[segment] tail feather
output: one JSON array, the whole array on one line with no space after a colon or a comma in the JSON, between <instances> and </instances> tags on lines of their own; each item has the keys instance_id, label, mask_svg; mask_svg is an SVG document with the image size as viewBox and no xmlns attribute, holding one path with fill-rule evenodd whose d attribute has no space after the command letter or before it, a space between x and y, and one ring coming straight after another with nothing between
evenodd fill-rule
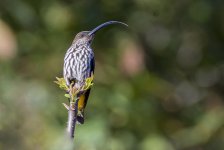
<instances>
[{"instance_id":1,"label":"tail feather","mask_svg":"<svg viewBox=\"0 0 224 150\"><path fill-rule=\"evenodd\" d=\"M85 98L86 100L86 98L85 94L81 94L79 97L78 107L77 120L78 125L79 124L83 124L84 122L84 110L86 103Z\"/></svg>"},{"instance_id":2,"label":"tail feather","mask_svg":"<svg viewBox=\"0 0 224 150\"><path fill-rule=\"evenodd\" d=\"M78 110L77 117L77 124L84 124L84 110Z\"/></svg>"}]
</instances>

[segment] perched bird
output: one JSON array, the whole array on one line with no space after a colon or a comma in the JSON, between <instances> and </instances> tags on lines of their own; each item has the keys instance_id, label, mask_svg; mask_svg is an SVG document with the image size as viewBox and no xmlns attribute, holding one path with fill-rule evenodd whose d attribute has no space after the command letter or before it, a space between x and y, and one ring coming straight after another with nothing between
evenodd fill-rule
<instances>
[{"instance_id":1,"label":"perched bird","mask_svg":"<svg viewBox=\"0 0 224 150\"><path fill-rule=\"evenodd\" d=\"M94 36L95 33L102 28L108 25L113 24L121 24L127 26L129 26L122 22L114 21L108 21L98 26L92 30L90 31L83 31L78 33L75 37L70 47L67 51L65 55L64 60L63 75L66 82L67 86L70 86L73 81L74 83L75 88L79 89L80 88L85 84L85 80L93 74L95 66L94 55L93 49L91 48L91 44L93 40ZM86 90L88 91L78 93L77 96L79 98L78 105L77 122L81 124L85 123L84 122L84 110L86 106L88 98L90 93L90 89Z\"/></svg>"}]
</instances>

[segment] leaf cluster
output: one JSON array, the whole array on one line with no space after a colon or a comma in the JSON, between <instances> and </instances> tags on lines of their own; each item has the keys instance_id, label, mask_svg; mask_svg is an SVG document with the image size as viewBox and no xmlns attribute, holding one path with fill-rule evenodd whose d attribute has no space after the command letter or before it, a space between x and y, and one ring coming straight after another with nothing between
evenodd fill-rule
<instances>
[{"instance_id":1,"label":"leaf cluster","mask_svg":"<svg viewBox=\"0 0 224 150\"><path fill-rule=\"evenodd\" d=\"M77 89L74 85L75 85L74 81L68 86L66 83L65 79L63 78L56 77L56 81L53 82L56 83L59 87L61 89L67 92L66 93L64 96L65 96L65 97L70 99L71 102L74 102L75 100L75 96L76 98L77 94L81 92L81 93L86 91L92 87L93 85L93 79L94 77L92 73L91 77L88 78L87 77L83 86Z\"/></svg>"}]
</instances>

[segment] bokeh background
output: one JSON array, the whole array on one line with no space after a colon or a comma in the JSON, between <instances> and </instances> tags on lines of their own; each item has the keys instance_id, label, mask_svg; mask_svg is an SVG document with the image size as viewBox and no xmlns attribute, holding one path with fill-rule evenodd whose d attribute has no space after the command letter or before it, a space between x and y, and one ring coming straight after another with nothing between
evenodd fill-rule
<instances>
[{"instance_id":1,"label":"bokeh background","mask_svg":"<svg viewBox=\"0 0 224 150\"><path fill-rule=\"evenodd\" d=\"M70 150L74 149L87 150L224 150L224 61L224 1L220 0L103 0L96 1L92 0L22 0L0 0L0 150ZM65 130L67 118L67 110L60 104L67 101L63 92L53 82L56 76L62 77L63 58L74 37L79 31L90 30L96 26L108 20L118 20L129 24L130 28L128 29L118 25L114 25L103 29L96 34L92 47L94 48L96 61L95 82L86 110L86 120L84 125L77 126L74 146L65 137Z\"/></svg>"}]
</instances>

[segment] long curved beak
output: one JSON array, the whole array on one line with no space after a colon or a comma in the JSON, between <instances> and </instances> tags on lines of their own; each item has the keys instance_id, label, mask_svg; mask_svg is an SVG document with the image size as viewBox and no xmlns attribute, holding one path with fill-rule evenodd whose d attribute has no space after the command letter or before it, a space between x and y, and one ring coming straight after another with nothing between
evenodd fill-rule
<instances>
[{"instance_id":1,"label":"long curved beak","mask_svg":"<svg viewBox=\"0 0 224 150\"><path fill-rule=\"evenodd\" d=\"M106 22L98 26L88 33L89 37L90 36L95 33L99 30L111 24L120 24L128 27L128 25L122 22L116 21L110 21Z\"/></svg>"}]
</instances>

